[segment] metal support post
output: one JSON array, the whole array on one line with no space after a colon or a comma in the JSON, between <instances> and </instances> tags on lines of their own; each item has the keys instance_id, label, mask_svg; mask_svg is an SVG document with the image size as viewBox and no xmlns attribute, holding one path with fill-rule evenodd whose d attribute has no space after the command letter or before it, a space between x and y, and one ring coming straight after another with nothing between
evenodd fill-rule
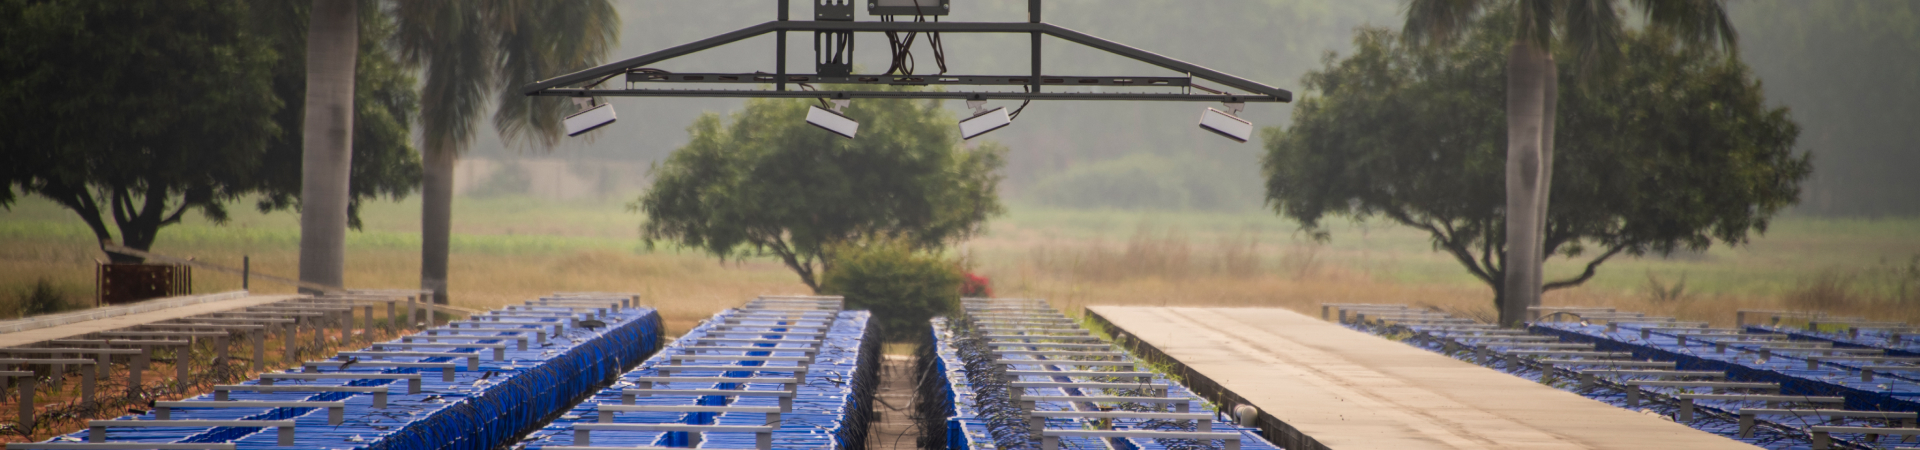
<instances>
[{"instance_id":1,"label":"metal support post","mask_svg":"<svg viewBox=\"0 0 1920 450\"><path fill-rule=\"evenodd\" d=\"M19 377L19 399L18 403L19 413L18 421L22 429L32 429L35 417L35 410L34 401L37 393L36 376ZM31 369L23 365L23 369Z\"/></svg>"},{"instance_id":2,"label":"metal support post","mask_svg":"<svg viewBox=\"0 0 1920 450\"><path fill-rule=\"evenodd\" d=\"M176 374L176 385L182 392L186 386L191 385L191 374L190 369L192 353L190 343L174 346L174 363Z\"/></svg>"},{"instance_id":3,"label":"metal support post","mask_svg":"<svg viewBox=\"0 0 1920 450\"><path fill-rule=\"evenodd\" d=\"M1042 57L1041 44L1042 32L1035 31L1030 33L1031 47L1031 72L1030 89L1031 93L1037 94L1041 92L1042 76ZM1041 23L1041 0L1029 0L1030 23Z\"/></svg>"},{"instance_id":4,"label":"metal support post","mask_svg":"<svg viewBox=\"0 0 1920 450\"><path fill-rule=\"evenodd\" d=\"M787 33L783 30L776 33L776 91L786 91L786 78L787 74L786 67ZM789 0L777 0L777 20L784 22L789 20Z\"/></svg>"},{"instance_id":5,"label":"metal support post","mask_svg":"<svg viewBox=\"0 0 1920 450\"><path fill-rule=\"evenodd\" d=\"M263 371L265 367L265 329L255 329L250 332L252 344L252 370L257 371Z\"/></svg>"},{"instance_id":6,"label":"metal support post","mask_svg":"<svg viewBox=\"0 0 1920 450\"><path fill-rule=\"evenodd\" d=\"M97 371L82 370L83 374L82 385L82 401L88 403L92 402L94 398L97 375Z\"/></svg>"},{"instance_id":7,"label":"metal support post","mask_svg":"<svg viewBox=\"0 0 1920 450\"><path fill-rule=\"evenodd\" d=\"M229 335L221 335L215 339L214 344L217 352L215 361L219 365L225 365L229 356Z\"/></svg>"},{"instance_id":8,"label":"metal support post","mask_svg":"<svg viewBox=\"0 0 1920 450\"><path fill-rule=\"evenodd\" d=\"M352 332L351 327L353 320L353 311L349 308L339 313L337 319L341 336L338 342L343 344L351 341Z\"/></svg>"},{"instance_id":9,"label":"metal support post","mask_svg":"<svg viewBox=\"0 0 1920 450\"><path fill-rule=\"evenodd\" d=\"M317 354L324 348L326 329L324 316L309 318L308 327L313 333L313 352Z\"/></svg>"},{"instance_id":10,"label":"metal support post","mask_svg":"<svg viewBox=\"0 0 1920 450\"><path fill-rule=\"evenodd\" d=\"M284 323L281 331L283 342L283 359L287 362L291 363L297 360L297 348L296 344L298 337L298 321L290 323Z\"/></svg>"},{"instance_id":11,"label":"metal support post","mask_svg":"<svg viewBox=\"0 0 1920 450\"><path fill-rule=\"evenodd\" d=\"M127 386L130 391L138 389L143 386L143 377L146 366L151 360L150 353L152 348L148 347L143 347L143 352L129 359L128 368L129 372Z\"/></svg>"}]
</instances>

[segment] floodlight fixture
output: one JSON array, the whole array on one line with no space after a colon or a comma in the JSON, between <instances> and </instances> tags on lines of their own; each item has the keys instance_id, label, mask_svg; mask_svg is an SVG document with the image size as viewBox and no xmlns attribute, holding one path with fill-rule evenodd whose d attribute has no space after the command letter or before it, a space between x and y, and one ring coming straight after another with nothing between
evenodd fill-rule
<instances>
[{"instance_id":1,"label":"floodlight fixture","mask_svg":"<svg viewBox=\"0 0 1920 450\"><path fill-rule=\"evenodd\" d=\"M572 100L582 108L581 111L566 117L563 121L568 137L576 136L613 123L618 119L611 104L601 104L593 106L594 100L590 97L577 97Z\"/></svg>"},{"instance_id":2,"label":"floodlight fixture","mask_svg":"<svg viewBox=\"0 0 1920 450\"><path fill-rule=\"evenodd\" d=\"M1011 125L1011 117L1004 107L996 108L989 110L985 109L985 100L968 100L966 104L976 112L972 117L959 121L959 127L963 140L969 140L975 137Z\"/></svg>"},{"instance_id":3,"label":"floodlight fixture","mask_svg":"<svg viewBox=\"0 0 1920 450\"><path fill-rule=\"evenodd\" d=\"M810 106L806 119L807 123L849 139L854 138L859 128L859 123L837 111L849 105L850 100L844 99L834 99L830 101L834 108L830 110L816 106Z\"/></svg>"},{"instance_id":4,"label":"floodlight fixture","mask_svg":"<svg viewBox=\"0 0 1920 450\"><path fill-rule=\"evenodd\" d=\"M1253 124L1234 115L1244 109L1244 103L1224 103L1231 112L1223 111L1209 107L1204 111L1199 120L1199 127L1218 134L1241 143L1249 142L1254 130Z\"/></svg>"}]
</instances>

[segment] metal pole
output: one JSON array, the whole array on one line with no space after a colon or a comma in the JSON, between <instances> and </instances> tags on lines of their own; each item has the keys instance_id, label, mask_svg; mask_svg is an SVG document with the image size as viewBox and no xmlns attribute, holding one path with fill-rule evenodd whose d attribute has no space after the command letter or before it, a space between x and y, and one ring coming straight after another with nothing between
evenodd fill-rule
<instances>
[{"instance_id":1,"label":"metal pole","mask_svg":"<svg viewBox=\"0 0 1920 450\"><path fill-rule=\"evenodd\" d=\"M252 352L252 370L257 371L262 371L265 367L265 339L266 329L260 329L252 330L251 334Z\"/></svg>"},{"instance_id":2,"label":"metal pole","mask_svg":"<svg viewBox=\"0 0 1920 450\"><path fill-rule=\"evenodd\" d=\"M18 423L25 429L31 430L34 424L35 412L34 400L37 392L36 377L30 375L23 377L18 377L19 401L17 402L19 411ZM28 371L32 370L29 365L20 366Z\"/></svg>"},{"instance_id":3,"label":"metal pole","mask_svg":"<svg viewBox=\"0 0 1920 450\"><path fill-rule=\"evenodd\" d=\"M243 256L242 280L243 284L242 288L245 290L249 289L250 273L250 256Z\"/></svg>"},{"instance_id":4,"label":"metal pole","mask_svg":"<svg viewBox=\"0 0 1920 450\"><path fill-rule=\"evenodd\" d=\"M776 91L786 91L786 66L787 32L783 30L776 33ZM784 22L789 20L789 0L777 0L777 20Z\"/></svg>"},{"instance_id":5,"label":"metal pole","mask_svg":"<svg viewBox=\"0 0 1920 450\"><path fill-rule=\"evenodd\" d=\"M1030 88L1031 92L1036 94L1041 92L1042 63L1041 42L1042 32L1035 31L1031 33L1031 72ZM1028 0L1030 23L1041 23L1041 0Z\"/></svg>"}]
</instances>

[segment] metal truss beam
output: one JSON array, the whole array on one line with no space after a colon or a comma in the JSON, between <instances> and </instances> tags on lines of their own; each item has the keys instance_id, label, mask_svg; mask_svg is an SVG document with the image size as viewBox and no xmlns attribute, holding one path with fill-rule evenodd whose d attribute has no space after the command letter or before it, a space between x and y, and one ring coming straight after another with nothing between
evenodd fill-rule
<instances>
[{"instance_id":1,"label":"metal truss beam","mask_svg":"<svg viewBox=\"0 0 1920 450\"><path fill-rule=\"evenodd\" d=\"M1235 103L1250 102L1283 102L1284 100L1266 96L1221 95L1172 93L1111 93L1055 92L1030 93L1024 92L877 91L777 91L773 90L725 89L631 89L597 90L557 88L540 91L534 95L566 96L661 97L740 98L822 98L845 99L868 98L905 99L1043 100L1117 100L1140 101L1190 101Z\"/></svg>"},{"instance_id":2,"label":"metal truss beam","mask_svg":"<svg viewBox=\"0 0 1920 450\"><path fill-rule=\"evenodd\" d=\"M780 75L764 73L678 73L628 72L625 78L628 83L653 82L680 83L744 83L763 84L780 82L838 84L901 85L970 85L993 86L1023 86L1032 84L1032 77L1025 75L999 75L993 76L971 75L866 75L832 76L801 74ZM1159 76L1048 76L1039 80L1042 85L1069 86L1160 87L1191 87L1191 78Z\"/></svg>"},{"instance_id":3,"label":"metal truss beam","mask_svg":"<svg viewBox=\"0 0 1920 450\"><path fill-rule=\"evenodd\" d=\"M661 96L671 92L700 93L673 96L721 95L735 97L819 97L821 93L812 91L718 90L697 91L649 90L585 90L560 88L610 78L648 65L773 32L802 31L987 33L1030 33L1048 35L1216 83L1228 88L1246 91L1248 95L1130 94L1075 93L974 93L992 98L1047 99L1211 100L1231 97L1245 101L1291 102L1292 92L1047 23L902 22L772 21L697 41L534 83L521 88L524 95L563 95L567 96L640 95ZM913 98L965 98L968 93L917 93ZM850 96L883 97L877 92L847 91ZM1053 77L1034 74L1044 79Z\"/></svg>"}]
</instances>

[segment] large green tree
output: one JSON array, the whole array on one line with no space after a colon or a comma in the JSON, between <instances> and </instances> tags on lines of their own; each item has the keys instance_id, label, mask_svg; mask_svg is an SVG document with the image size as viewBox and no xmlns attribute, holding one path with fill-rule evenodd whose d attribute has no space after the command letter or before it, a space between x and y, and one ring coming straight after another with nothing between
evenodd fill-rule
<instances>
[{"instance_id":1,"label":"large green tree","mask_svg":"<svg viewBox=\"0 0 1920 450\"><path fill-rule=\"evenodd\" d=\"M1004 212L996 194L1005 148L989 142L969 150L960 143L952 116L932 101L861 100L844 110L862 125L858 139L845 139L804 123L809 102L796 100L754 100L727 121L712 113L702 115L690 128L691 140L656 168L653 187L632 206L648 216L641 230L649 242L668 241L703 250L722 259L767 254L777 257L815 291L821 290L815 274L832 269L835 259L830 249L833 245L881 240L898 242L915 249L932 249L975 234L989 217Z\"/></svg>"},{"instance_id":2,"label":"large green tree","mask_svg":"<svg viewBox=\"0 0 1920 450\"><path fill-rule=\"evenodd\" d=\"M1807 157L1792 155L1798 129L1783 108L1768 108L1758 83L1734 54L1683 44L1685 40L1661 29L1622 33L1616 42L1628 64L1560 72L1558 162L1553 168L1552 205L1546 212L1543 252L1587 259L1579 274L1528 288L1549 290L1580 285L1612 256L1706 249L1714 241L1738 246L1753 232L1764 232L1772 216L1797 200L1799 184L1812 171ZM1289 129L1264 129L1269 203L1282 214L1299 221L1319 239L1328 235L1319 225L1328 216L1386 220L1428 232L1436 249L1449 254L1490 287L1503 311L1517 300L1506 276L1516 268L1505 228L1513 226L1501 182L1506 176L1508 120L1499 94L1505 85L1511 28L1497 16L1479 22L1462 42L1450 47L1410 46L1387 30L1365 29L1357 36L1354 55L1338 59L1330 54L1324 69L1309 74L1305 83L1320 95L1301 98ZM1519 320L1502 312L1502 322Z\"/></svg>"},{"instance_id":3,"label":"large green tree","mask_svg":"<svg viewBox=\"0 0 1920 450\"><path fill-rule=\"evenodd\" d=\"M532 82L598 64L617 39L620 19L607 0L533 1L422 0L398 2L393 13L399 25L396 39L407 61L425 67L420 118L426 163L422 185L422 289L433 291L436 303L447 303L448 269L454 163L472 142L475 122L490 99L495 104L494 125L506 141L540 149L550 149L562 133L561 119L574 108L565 98L522 96L517 88Z\"/></svg>"},{"instance_id":4,"label":"large green tree","mask_svg":"<svg viewBox=\"0 0 1920 450\"><path fill-rule=\"evenodd\" d=\"M229 202L256 194L263 212L298 205L300 105L305 76L297 59L304 41L307 10L298 4L186 1L73 2L8 1L0 4L0 53L0 122L9 124L0 139L0 205L12 200L16 189L46 197L76 212L103 244L112 242L117 228L121 246L149 250L161 228L181 221L187 211L196 209L216 222L224 220ZM406 140L413 83L378 46L362 46L356 78L368 95L355 103L355 138L361 143L368 174L354 189L353 202L379 195L404 195L419 166ZM108 252L115 262L138 262L139 257ZM369 27L358 32L384 39L385 29Z\"/></svg>"},{"instance_id":5,"label":"large green tree","mask_svg":"<svg viewBox=\"0 0 1920 450\"><path fill-rule=\"evenodd\" d=\"M0 154L4 154L8 186L46 197L77 213L104 246L114 240L110 224L118 229L122 246L144 250L151 247L160 228L180 221L193 208L217 222L226 218L226 203L253 190L262 147L282 129L270 118L283 104L271 91L270 73L277 56L273 48L248 33L245 4L213 1L44 2L14 0L0 6L0 118ZM139 262L139 257L108 252L115 262Z\"/></svg>"},{"instance_id":6,"label":"large green tree","mask_svg":"<svg viewBox=\"0 0 1920 450\"><path fill-rule=\"evenodd\" d=\"M1538 305L1544 259L1550 254L1544 246L1545 216L1552 184L1559 71L1551 51L1557 46L1571 48L1582 68L1593 62L1611 62L1617 51L1622 19L1616 13L1614 0L1410 0L1403 35L1415 44L1446 44L1459 36L1468 23L1494 16L1510 29L1506 68L1506 221L1503 234L1509 264L1504 276L1504 292L1514 301L1501 304L1501 322L1514 325L1525 315L1525 307ZM1698 45L1716 41L1732 47L1735 37L1721 0L1633 0L1629 2L1644 13L1650 26L1672 32L1685 44Z\"/></svg>"}]
</instances>

